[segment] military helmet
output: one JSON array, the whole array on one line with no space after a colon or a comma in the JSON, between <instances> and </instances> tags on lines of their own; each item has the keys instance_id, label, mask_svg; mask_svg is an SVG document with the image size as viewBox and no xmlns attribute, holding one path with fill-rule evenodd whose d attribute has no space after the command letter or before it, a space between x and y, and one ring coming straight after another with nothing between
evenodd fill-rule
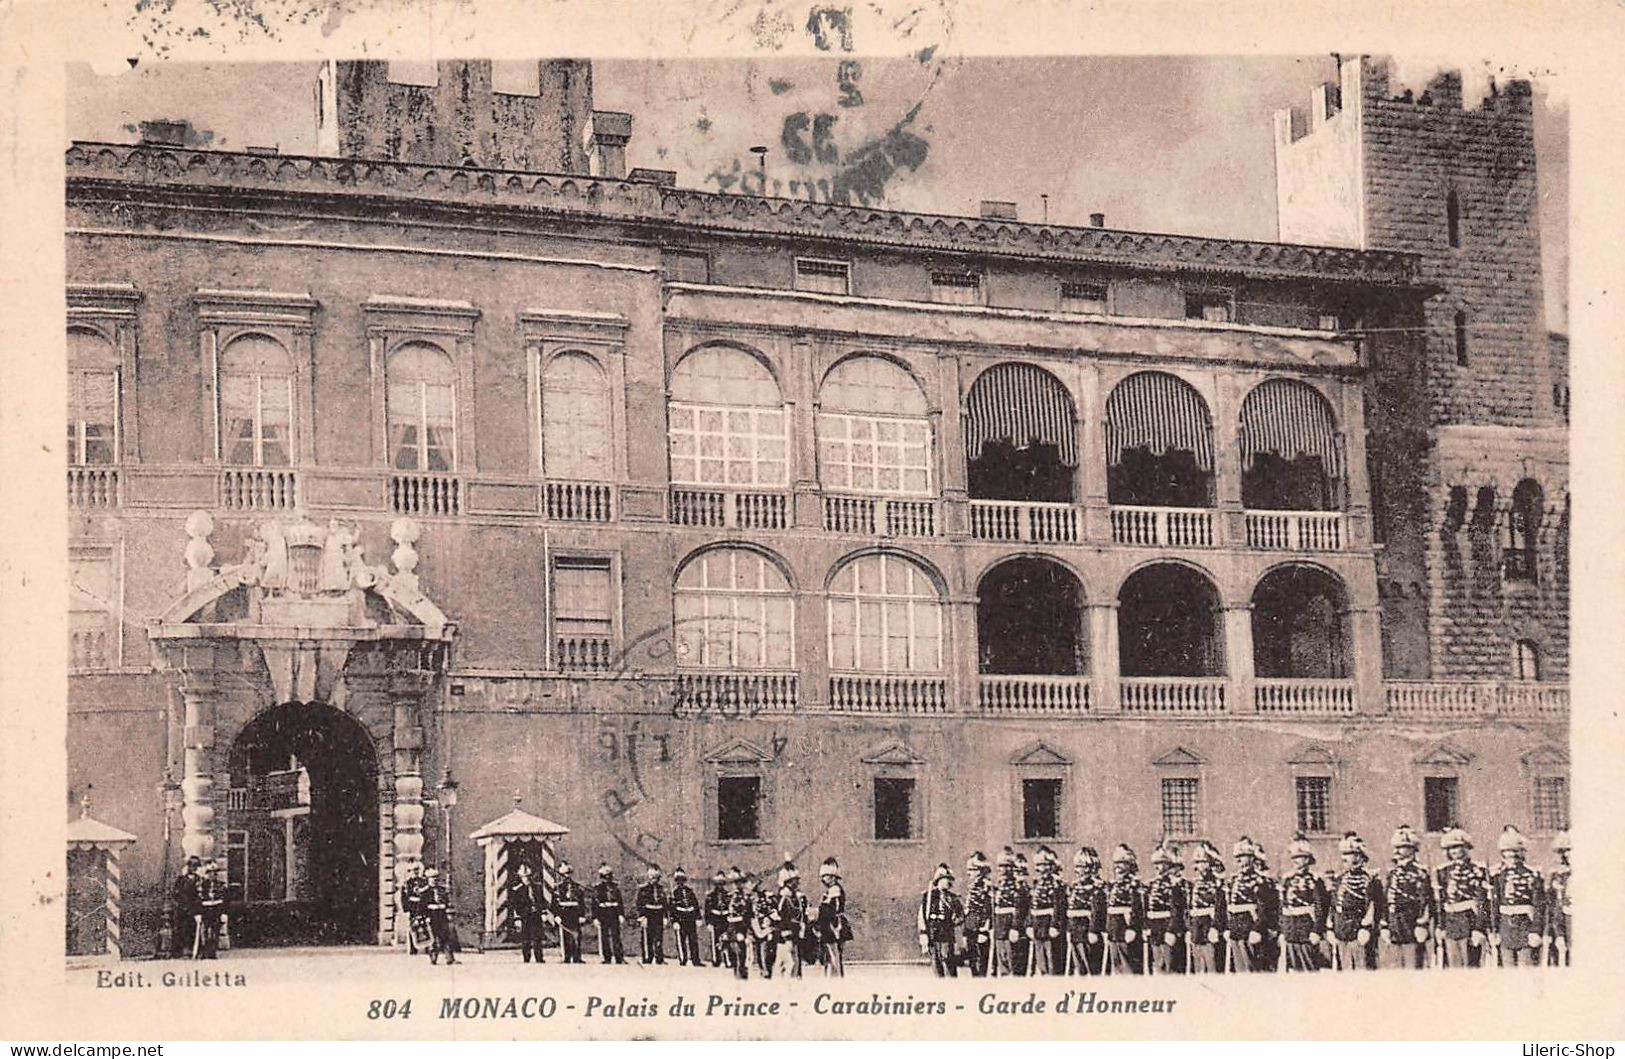
<instances>
[{"instance_id":1,"label":"military helmet","mask_svg":"<svg viewBox=\"0 0 1625 1059\"><path fill-rule=\"evenodd\" d=\"M197 868L201 867L202 862L200 857L196 856L189 856L186 860L186 868Z\"/></svg>"},{"instance_id":2,"label":"military helmet","mask_svg":"<svg viewBox=\"0 0 1625 1059\"><path fill-rule=\"evenodd\" d=\"M1039 865L1043 867L1053 867L1059 863L1058 858L1053 850L1046 846L1040 849L1036 858Z\"/></svg>"},{"instance_id":3,"label":"military helmet","mask_svg":"<svg viewBox=\"0 0 1625 1059\"><path fill-rule=\"evenodd\" d=\"M720 884L728 882L728 875L726 871L719 869L714 872L712 879L713 883Z\"/></svg>"},{"instance_id":4,"label":"military helmet","mask_svg":"<svg viewBox=\"0 0 1625 1059\"><path fill-rule=\"evenodd\" d=\"M1363 839L1355 831L1347 831L1339 843L1339 854L1354 854L1367 855L1366 847Z\"/></svg>"},{"instance_id":5,"label":"military helmet","mask_svg":"<svg viewBox=\"0 0 1625 1059\"><path fill-rule=\"evenodd\" d=\"M528 877L533 874L533 868L527 863L520 863L517 868L517 874Z\"/></svg>"},{"instance_id":6,"label":"military helmet","mask_svg":"<svg viewBox=\"0 0 1625 1059\"><path fill-rule=\"evenodd\" d=\"M646 870L646 876L651 880L659 878L661 874L660 868L656 865L649 865Z\"/></svg>"},{"instance_id":7,"label":"military helmet","mask_svg":"<svg viewBox=\"0 0 1625 1059\"><path fill-rule=\"evenodd\" d=\"M1568 830L1557 832L1551 843L1551 847L1553 851L1569 851L1572 849Z\"/></svg>"},{"instance_id":8,"label":"military helmet","mask_svg":"<svg viewBox=\"0 0 1625 1059\"><path fill-rule=\"evenodd\" d=\"M567 862L563 862L559 865L558 872L564 876L569 876L573 874L573 867Z\"/></svg>"},{"instance_id":9,"label":"military helmet","mask_svg":"<svg viewBox=\"0 0 1625 1059\"><path fill-rule=\"evenodd\" d=\"M1517 851L1523 852L1527 850L1527 840L1513 824L1506 824L1498 840L1498 848L1500 852Z\"/></svg>"},{"instance_id":10,"label":"military helmet","mask_svg":"<svg viewBox=\"0 0 1625 1059\"><path fill-rule=\"evenodd\" d=\"M1407 824L1401 824L1392 835L1391 845L1395 849L1409 847L1413 849L1419 849L1421 843L1415 831Z\"/></svg>"},{"instance_id":11,"label":"military helmet","mask_svg":"<svg viewBox=\"0 0 1625 1059\"><path fill-rule=\"evenodd\" d=\"M1119 844L1114 850L1112 857L1113 865L1126 864L1132 866L1137 866L1136 856L1132 849L1125 844Z\"/></svg>"},{"instance_id":12,"label":"military helmet","mask_svg":"<svg viewBox=\"0 0 1625 1059\"><path fill-rule=\"evenodd\" d=\"M1153 865L1172 865L1177 861L1167 847L1163 845L1159 845L1153 851L1150 858Z\"/></svg>"},{"instance_id":13,"label":"military helmet","mask_svg":"<svg viewBox=\"0 0 1625 1059\"><path fill-rule=\"evenodd\" d=\"M1213 866L1216 870L1221 872L1226 869L1219 849L1210 842L1204 840L1198 847L1193 859L1198 863L1205 863Z\"/></svg>"},{"instance_id":14,"label":"military helmet","mask_svg":"<svg viewBox=\"0 0 1625 1059\"><path fill-rule=\"evenodd\" d=\"M674 869L673 874L673 880L686 880L688 877L686 872L680 865Z\"/></svg>"},{"instance_id":15,"label":"military helmet","mask_svg":"<svg viewBox=\"0 0 1625 1059\"><path fill-rule=\"evenodd\" d=\"M973 852L967 860L966 869L969 872L977 872L989 870L991 866L988 861L985 855L982 851L978 850Z\"/></svg>"},{"instance_id":16,"label":"military helmet","mask_svg":"<svg viewBox=\"0 0 1625 1059\"><path fill-rule=\"evenodd\" d=\"M439 878L440 872L438 868L432 866L427 868L425 874L427 878L432 879Z\"/></svg>"},{"instance_id":17,"label":"military helmet","mask_svg":"<svg viewBox=\"0 0 1625 1059\"><path fill-rule=\"evenodd\" d=\"M790 880L800 880L800 874L793 862L786 860L778 872L778 881L781 886L787 884Z\"/></svg>"},{"instance_id":18,"label":"military helmet","mask_svg":"<svg viewBox=\"0 0 1625 1059\"><path fill-rule=\"evenodd\" d=\"M612 873L612 868L606 863L601 863L598 869L598 874L603 877L609 877Z\"/></svg>"},{"instance_id":19,"label":"military helmet","mask_svg":"<svg viewBox=\"0 0 1625 1059\"><path fill-rule=\"evenodd\" d=\"M1288 859L1299 858L1307 858L1312 864L1316 859L1314 851L1303 835L1299 834L1287 846L1286 855Z\"/></svg>"},{"instance_id":20,"label":"military helmet","mask_svg":"<svg viewBox=\"0 0 1625 1059\"><path fill-rule=\"evenodd\" d=\"M836 859L832 856L826 858L822 863L820 869L820 878L839 878L839 865Z\"/></svg>"},{"instance_id":21,"label":"military helmet","mask_svg":"<svg viewBox=\"0 0 1625 1059\"><path fill-rule=\"evenodd\" d=\"M1002 869L1007 868L1013 868L1016 862L1014 853L1009 847L1005 847L998 855L997 860L998 867Z\"/></svg>"},{"instance_id":22,"label":"military helmet","mask_svg":"<svg viewBox=\"0 0 1625 1059\"><path fill-rule=\"evenodd\" d=\"M1101 862L1098 852L1091 846L1082 846L1076 852L1073 859L1074 866L1079 868L1088 867L1098 868Z\"/></svg>"},{"instance_id":23,"label":"military helmet","mask_svg":"<svg viewBox=\"0 0 1625 1059\"><path fill-rule=\"evenodd\" d=\"M939 863L935 868L932 879L933 883L944 878L953 879L954 875L947 863Z\"/></svg>"},{"instance_id":24,"label":"military helmet","mask_svg":"<svg viewBox=\"0 0 1625 1059\"><path fill-rule=\"evenodd\" d=\"M727 872L725 881L731 884L739 883L744 881L744 875L737 867L731 869Z\"/></svg>"},{"instance_id":25,"label":"military helmet","mask_svg":"<svg viewBox=\"0 0 1625 1059\"><path fill-rule=\"evenodd\" d=\"M1463 828L1455 827L1445 831L1440 840L1441 848L1446 850L1457 847L1472 848L1472 843L1468 834Z\"/></svg>"},{"instance_id":26,"label":"military helmet","mask_svg":"<svg viewBox=\"0 0 1625 1059\"><path fill-rule=\"evenodd\" d=\"M1236 841L1232 849L1232 857L1238 857L1245 856L1257 858L1261 852L1259 848L1250 837L1244 835Z\"/></svg>"}]
</instances>

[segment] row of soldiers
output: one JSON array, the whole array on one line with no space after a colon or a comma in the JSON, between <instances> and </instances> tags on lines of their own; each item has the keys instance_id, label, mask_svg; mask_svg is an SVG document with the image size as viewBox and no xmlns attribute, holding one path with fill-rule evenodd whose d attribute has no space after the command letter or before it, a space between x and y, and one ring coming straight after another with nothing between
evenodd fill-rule
<instances>
[{"instance_id":1,"label":"row of soldiers","mask_svg":"<svg viewBox=\"0 0 1625 1059\"><path fill-rule=\"evenodd\" d=\"M569 862L559 864L557 884L549 892L529 865L521 863L509 893L510 929L519 942L523 962L544 963L544 930L557 929L565 963L582 963L582 936L592 927L603 964L625 964L623 930L629 921L637 924L640 961L646 964L666 964L666 930L673 932L679 966L728 966L738 978L747 978L752 964L764 978L779 972L800 978L806 963L822 964L827 975L844 976L844 946L852 937L839 866L834 858L825 859L819 873L823 889L816 907L802 890L800 872L788 857L777 873L778 889L768 893L756 877L736 868L716 872L703 904L680 866L674 869L669 890L658 865L647 866L645 882L636 889L629 912L611 866L600 864L597 881L589 890L576 881ZM421 945L437 963L440 952L449 952L455 963L455 937L450 935L448 911L433 870L414 866L402 888L402 908L410 916L414 947ZM709 931L709 955L702 953L699 930L702 919Z\"/></svg>"},{"instance_id":2,"label":"row of soldiers","mask_svg":"<svg viewBox=\"0 0 1625 1059\"><path fill-rule=\"evenodd\" d=\"M1186 879L1180 849L1165 842L1152 853L1153 876L1142 881L1135 853L1126 844L1115 847L1109 878L1095 849L1083 846L1073 857L1075 880L1066 883L1055 851L1041 846L1036 857L1036 877L1028 881L1025 857L1006 847L997 859L998 876L979 850L969 858L970 886L964 899L953 890L954 876L947 864L938 864L932 884L920 897L917 920L920 944L939 976L956 976L961 965L974 975L1111 974L1348 970L1394 967L1567 964L1570 950L1569 841L1565 831L1552 842L1560 862L1547 881L1527 863L1527 839L1509 824L1497 842L1502 863L1493 871L1471 858L1472 839L1458 827L1441 838L1445 862L1431 872L1417 861L1422 842L1409 826L1398 827L1392 838L1392 865L1380 876L1371 870L1366 843L1356 832L1347 832L1339 843L1341 870L1317 875L1313 847L1299 835L1285 851L1293 869L1277 879L1270 873L1263 848L1245 835L1232 848L1235 872L1227 878L1219 849L1203 841L1194 850L1195 879Z\"/></svg>"}]
</instances>

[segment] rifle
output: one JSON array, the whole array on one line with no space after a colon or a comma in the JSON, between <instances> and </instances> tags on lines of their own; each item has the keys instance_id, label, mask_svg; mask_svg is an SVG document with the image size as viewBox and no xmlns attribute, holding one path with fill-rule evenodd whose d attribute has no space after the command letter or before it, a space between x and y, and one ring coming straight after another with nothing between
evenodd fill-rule
<instances>
[{"instance_id":1,"label":"rifle","mask_svg":"<svg viewBox=\"0 0 1625 1059\"><path fill-rule=\"evenodd\" d=\"M192 959L195 960L199 959L202 932L203 930L203 918L201 913L194 914L194 937L192 951Z\"/></svg>"}]
</instances>

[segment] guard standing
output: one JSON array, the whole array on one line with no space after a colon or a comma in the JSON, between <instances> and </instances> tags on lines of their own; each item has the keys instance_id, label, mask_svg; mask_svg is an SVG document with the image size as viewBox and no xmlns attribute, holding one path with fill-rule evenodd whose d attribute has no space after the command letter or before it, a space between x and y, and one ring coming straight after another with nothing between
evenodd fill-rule
<instances>
[{"instance_id":1,"label":"guard standing","mask_svg":"<svg viewBox=\"0 0 1625 1059\"><path fill-rule=\"evenodd\" d=\"M746 876L746 887L750 899L749 936L753 960L759 972L766 978L772 977L777 956L777 938L773 918L776 908L776 892L769 893L755 876Z\"/></svg>"},{"instance_id":2,"label":"guard standing","mask_svg":"<svg viewBox=\"0 0 1625 1059\"><path fill-rule=\"evenodd\" d=\"M829 856L821 865L820 880L824 887L817 915L816 926L822 961L827 976L844 977L844 944L852 939L853 934L846 912L846 896L836 859Z\"/></svg>"},{"instance_id":3,"label":"guard standing","mask_svg":"<svg viewBox=\"0 0 1625 1059\"><path fill-rule=\"evenodd\" d=\"M200 891L203 881L199 873L202 863L200 857L188 856L182 873L175 880L172 892L174 912L173 953L175 957L196 957L199 932L199 917L201 913L201 902Z\"/></svg>"},{"instance_id":4,"label":"guard standing","mask_svg":"<svg viewBox=\"0 0 1625 1059\"><path fill-rule=\"evenodd\" d=\"M422 893L427 884L423 876L423 864L415 860L408 865L406 877L401 886L398 896L399 913L407 920L408 955L416 955L420 945L426 945L428 939L427 924L422 915Z\"/></svg>"},{"instance_id":5,"label":"guard standing","mask_svg":"<svg viewBox=\"0 0 1625 1059\"><path fill-rule=\"evenodd\" d=\"M1501 869L1494 877L1490 944L1499 948L1502 966L1539 965L1545 930L1544 901L1546 889L1540 873L1526 864L1527 840L1513 825L1507 824L1497 844L1503 861Z\"/></svg>"},{"instance_id":6,"label":"guard standing","mask_svg":"<svg viewBox=\"0 0 1625 1059\"><path fill-rule=\"evenodd\" d=\"M1438 943L1443 951L1443 966L1462 968L1479 965L1485 953L1486 933L1489 922L1489 875L1486 867L1471 860L1472 842L1462 827L1448 829L1440 839L1447 860L1435 872L1436 892L1438 904Z\"/></svg>"},{"instance_id":7,"label":"guard standing","mask_svg":"<svg viewBox=\"0 0 1625 1059\"><path fill-rule=\"evenodd\" d=\"M541 885L534 881L534 872L530 865L521 863L517 869L518 881L511 891L509 902L514 928L518 932L523 963L531 963L533 955L537 964L545 963L543 952L543 925L550 916L545 893Z\"/></svg>"},{"instance_id":8,"label":"guard standing","mask_svg":"<svg viewBox=\"0 0 1625 1059\"><path fill-rule=\"evenodd\" d=\"M1370 969L1377 926L1383 919L1383 889L1380 880L1367 869L1368 856L1363 839L1356 832L1348 831L1340 841L1339 850L1343 870L1331 878L1331 911L1329 931L1332 936L1339 969L1346 971Z\"/></svg>"},{"instance_id":9,"label":"guard standing","mask_svg":"<svg viewBox=\"0 0 1625 1059\"><path fill-rule=\"evenodd\" d=\"M1316 858L1312 848L1301 834L1288 845L1287 855L1293 866L1293 870L1282 877L1280 888L1282 912L1280 932L1282 966L1289 972L1318 971L1323 966L1321 945L1325 932L1330 903L1330 896L1324 881L1312 871Z\"/></svg>"},{"instance_id":10,"label":"guard standing","mask_svg":"<svg viewBox=\"0 0 1625 1059\"><path fill-rule=\"evenodd\" d=\"M559 926L564 964L582 964L581 931L587 915L587 894L578 882L573 879L573 867L567 862L561 862L558 869L559 881L554 898L555 911Z\"/></svg>"},{"instance_id":11,"label":"guard standing","mask_svg":"<svg viewBox=\"0 0 1625 1059\"><path fill-rule=\"evenodd\" d=\"M1233 847L1233 859L1238 870L1230 880L1226 894L1227 970L1236 974L1270 970L1274 967L1268 956L1268 945L1279 923L1279 898L1274 882L1261 870L1262 852L1248 836L1242 836Z\"/></svg>"},{"instance_id":12,"label":"guard standing","mask_svg":"<svg viewBox=\"0 0 1625 1059\"><path fill-rule=\"evenodd\" d=\"M1076 878L1067 890L1066 907L1068 954L1067 969L1071 975L1096 975L1102 972L1101 934L1106 918L1106 888L1099 876L1100 858L1094 847L1083 846L1074 854L1073 862Z\"/></svg>"},{"instance_id":13,"label":"guard standing","mask_svg":"<svg viewBox=\"0 0 1625 1059\"><path fill-rule=\"evenodd\" d=\"M1008 976L1018 973L1014 958L1014 945L1023 936L1030 904L1030 893L1017 874L1016 857L1007 846L998 856L1000 879L993 893L992 937L993 941L992 968L994 976Z\"/></svg>"},{"instance_id":14,"label":"guard standing","mask_svg":"<svg viewBox=\"0 0 1625 1059\"><path fill-rule=\"evenodd\" d=\"M1194 855L1197 877L1191 881L1188 896L1188 967L1194 973L1216 973L1221 963L1219 945L1226 926L1226 885L1219 877L1225 870L1219 850L1204 840Z\"/></svg>"},{"instance_id":15,"label":"guard standing","mask_svg":"<svg viewBox=\"0 0 1625 1059\"><path fill-rule=\"evenodd\" d=\"M1057 959L1056 942L1060 940L1067 907L1065 886L1059 875L1059 861L1052 849L1040 847L1036 860L1037 876L1031 890L1031 912L1026 932L1033 950L1028 965L1030 974L1047 975L1061 973L1065 961Z\"/></svg>"},{"instance_id":16,"label":"guard standing","mask_svg":"<svg viewBox=\"0 0 1625 1059\"><path fill-rule=\"evenodd\" d=\"M722 908L724 925L724 958L734 972L736 978L745 979L749 978L749 960L748 945L751 934L751 923L754 913L754 898L746 887L744 874L736 866L727 874L726 879L733 889L726 895Z\"/></svg>"},{"instance_id":17,"label":"guard standing","mask_svg":"<svg viewBox=\"0 0 1625 1059\"><path fill-rule=\"evenodd\" d=\"M711 966L722 966L726 957L727 906L730 902L727 873L719 868L712 877L712 887L705 896L704 917L711 933Z\"/></svg>"},{"instance_id":18,"label":"guard standing","mask_svg":"<svg viewBox=\"0 0 1625 1059\"><path fill-rule=\"evenodd\" d=\"M1551 872L1546 899L1547 917L1548 963L1569 966L1571 941L1570 932L1571 921L1570 904L1570 839L1566 829L1553 837L1552 848L1560 863Z\"/></svg>"},{"instance_id":19,"label":"guard standing","mask_svg":"<svg viewBox=\"0 0 1625 1059\"><path fill-rule=\"evenodd\" d=\"M1104 933L1107 948L1106 974L1144 974L1143 952L1145 925L1145 898L1143 886L1138 876L1137 858L1131 848L1120 843L1115 849L1112 857L1114 878L1106 884L1106 917Z\"/></svg>"},{"instance_id":20,"label":"guard standing","mask_svg":"<svg viewBox=\"0 0 1625 1059\"><path fill-rule=\"evenodd\" d=\"M982 851L975 851L968 859L966 868L969 880L965 904L964 936L967 963L972 977L983 977L988 974L991 954L991 935L994 898L990 864Z\"/></svg>"},{"instance_id":21,"label":"guard standing","mask_svg":"<svg viewBox=\"0 0 1625 1059\"><path fill-rule=\"evenodd\" d=\"M459 947L452 922L453 910L450 905L448 889L441 883L438 869L431 867L426 872L426 886L422 895L422 907L430 932L428 951L431 963L437 964L441 953L446 953L448 966L458 963L456 957Z\"/></svg>"},{"instance_id":22,"label":"guard standing","mask_svg":"<svg viewBox=\"0 0 1625 1059\"><path fill-rule=\"evenodd\" d=\"M197 959L216 959L225 913L226 885L219 877L219 864L211 859L204 864L203 876L199 885L199 920L200 930L197 948Z\"/></svg>"},{"instance_id":23,"label":"guard standing","mask_svg":"<svg viewBox=\"0 0 1625 1059\"><path fill-rule=\"evenodd\" d=\"M598 869L599 880L592 892L592 914L597 925L599 936L599 947L603 963L625 964L622 931L624 908L621 892L615 880L610 866L605 862Z\"/></svg>"},{"instance_id":24,"label":"guard standing","mask_svg":"<svg viewBox=\"0 0 1625 1059\"><path fill-rule=\"evenodd\" d=\"M640 933L640 958L642 963L664 965L663 943L666 919L669 913L669 897L661 882L660 868L651 864L647 869L647 882L636 890L635 897Z\"/></svg>"},{"instance_id":25,"label":"guard standing","mask_svg":"<svg viewBox=\"0 0 1625 1059\"><path fill-rule=\"evenodd\" d=\"M800 872L793 863L787 860L778 874L780 887L777 893L772 917L776 936L775 969L782 963L792 978L801 978L803 971L803 945L807 936L808 924L808 901L806 895L800 891Z\"/></svg>"},{"instance_id":26,"label":"guard standing","mask_svg":"<svg viewBox=\"0 0 1625 1059\"><path fill-rule=\"evenodd\" d=\"M1184 883L1177 875L1179 855L1165 844L1153 851L1152 861L1156 874L1145 888L1146 937L1153 973L1158 974L1178 973L1184 971L1184 962L1179 959L1179 946L1186 932L1187 915L1186 890Z\"/></svg>"},{"instance_id":27,"label":"guard standing","mask_svg":"<svg viewBox=\"0 0 1625 1059\"><path fill-rule=\"evenodd\" d=\"M1427 872L1415 862L1420 841L1409 825L1403 825L1392 835L1393 866L1387 874L1384 887L1385 900L1383 926L1380 933L1384 943L1383 965L1410 968L1420 968L1426 965L1425 947L1429 939L1434 912L1434 891Z\"/></svg>"},{"instance_id":28,"label":"guard standing","mask_svg":"<svg viewBox=\"0 0 1625 1059\"><path fill-rule=\"evenodd\" d=\"M965 920L965 908L958 895L953 892L953 875L947 863L939 863L936 868L931 886L922 894L917 919L921 951L930 955L934 974L938 977L957 977L957 961L955 953L956 935Z\"/></svg>"},{"instance_id":29,"label":"guard standing","mask_svg":"<svg viewBox=\"0 0 1625 1059\"><path fill-rule=\"evenodd\" d=\"M679 964L685 966L700 966L702 962L700 957L698 937L698 925L702 910L698 896L688 884L686 871L679 865L673 872L673 885L670 895L670 914L675 927Z\"/></svg>"}]
</instances>

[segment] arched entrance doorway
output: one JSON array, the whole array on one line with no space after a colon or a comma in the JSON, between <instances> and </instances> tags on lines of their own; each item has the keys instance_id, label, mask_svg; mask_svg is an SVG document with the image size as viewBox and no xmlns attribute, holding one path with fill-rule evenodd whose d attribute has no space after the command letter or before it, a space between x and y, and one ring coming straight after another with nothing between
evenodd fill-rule
<instances>
[{"instance_id":1,"label":"arched entrance doorway","mask_svg":"<svg viewBox=\"0 0 1625 1059\"><path fill-rule=\"evenodd\" d=\"M352 716L328 705L289 703L264 710L239 732L231 747L224 847L226 874L240 903L233 930L234 942L247 945L371 943L377 939L380 844L376 754L366 729Z\"/></svg>"}]
</instances>

